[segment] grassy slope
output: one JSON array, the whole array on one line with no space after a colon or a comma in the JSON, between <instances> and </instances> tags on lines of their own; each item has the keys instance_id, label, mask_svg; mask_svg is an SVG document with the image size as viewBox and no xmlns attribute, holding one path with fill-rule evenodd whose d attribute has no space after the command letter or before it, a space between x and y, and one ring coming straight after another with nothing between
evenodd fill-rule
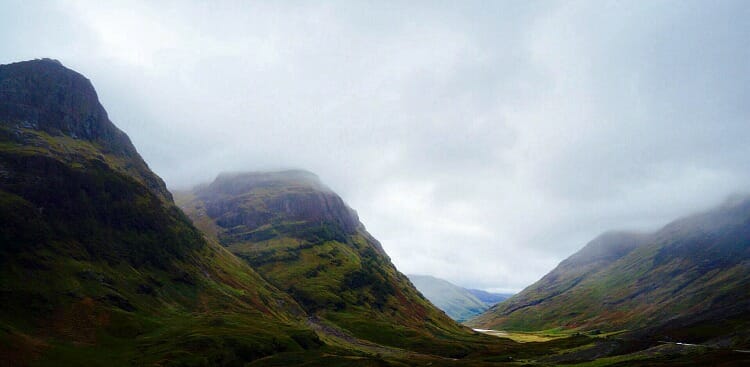
<instances>
[{"instance_id":1,"label":"grassy slope","mask_svg":"<svg viewBox=\"0 0 750 367\"><path fill-rule=\"evenodd\" d=\"M561 327L571 329L631 330L633 334L653 339L673 339L688 342L701 342L711 339L720 344L748 345L747 331L750 306L750 229L750 201L728 204L714 211L678 220L651 235L611 234L594 241L580 252L562 263L541 280L510 299L497 305L481 316L469 322L473 326L514 330L541 330Z\"/></svg>"},{"instance_id":2,"label":"grassy slope","mask_svg":"<svg viewBox=\"0 0 750 367\"><path fill-rule=\"evenodd\" d=\"M473 336L465 329L451 320L420 295L404 275L397 271L376 241L369 235L341 199L318 183L303 177L283 177L279 180L237 189L242 185L227 179L198 190L194 193L177 193L178 203L199 228L210 234L214 234L229 250L249 263L274 285L289 292L306 310L351 332L358 337L382 344L432 353L460 356L469 352L470 348L461 344L462 339L472 340ZM297 217L303 213L314 213L321 220ZM288 201L304 207L285 212L289 206ZM341 219L349 214L354 217Z\"/></svg>"},{"instance_id":3,"label":"grassy slope","mask_svg":"<svg viewBox=\"0 0 750 367\"><path fill-rule=\"evenodd\" d=\"M0 256L0 323L1 355L20 364L106 364L153 363L162 360L217 364L257 358L281 350L302 348L301 344L317 343L315 335L299 321L302 312L294 301L268 284L249 267L219 246L206 242L178 209L108 162L117 158L98 155L92 143L26 130L10 135L11 129L3 127L0 160L4 175L0 185L0 222L2 236ZM23 145L8 136L22 137Z\"/></svg>"},{"instance_id":4,"label":"grassy slope","mask_svg":"<svg viewBox=\"0 0 750 367\"><path fill-rule=\"evenodd\" d=\"M423 275L408 275L409 279L424 296L453 319L459 322L465 321L485 311L488 307L486 304L478 299L471 293L467 290L442 279Z\"/></svg>"}]
</instances>

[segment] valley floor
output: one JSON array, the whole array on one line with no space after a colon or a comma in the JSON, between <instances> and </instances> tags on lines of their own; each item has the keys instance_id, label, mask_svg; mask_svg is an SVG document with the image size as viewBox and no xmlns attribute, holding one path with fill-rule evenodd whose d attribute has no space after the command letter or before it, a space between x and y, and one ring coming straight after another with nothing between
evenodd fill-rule
<instances>
[{"instance_id":1,"label":"valley floor","mask_svg":"<svg viewBox=\"0 0 750 367\"><path fill-rule=\"evenodd\" d=\"M487 355L473 357L484 362L501 362L501 365L546 366L555 366L559 365L588 367L601 366L695 366L705 365L720 366L750 366L750 351L678 342L661 342L651 345L618 337L624 332L617 332L595 335L582 335L578 333L555 330L532 332L509 331L485 329L472 329L476 332L519 343L513 350L493 356L489 350Z\"/></svg>"},{"instance_id":2,"label":"valley floor","mask_svg":"<svg viewBox=\"0 0 750 367\"><path fill-rule=\"evenodd\" d=\"M477 350L461 358L449 358L417 353L397 348L382 346L353 337L348 333L319 319L311 318L308 324L330 345L323 351L313 351L277 354L255 361L251 366L435 366L574 366L586 367L607 366L746 366L750 364L750 354L741 350L724 349L676 342L648 345L610 335L595 336L553 331L547 332L512 332L492 330L480 330L474 340L466 341L467 345L480 346Z\"/></svg>"}]
</instances>

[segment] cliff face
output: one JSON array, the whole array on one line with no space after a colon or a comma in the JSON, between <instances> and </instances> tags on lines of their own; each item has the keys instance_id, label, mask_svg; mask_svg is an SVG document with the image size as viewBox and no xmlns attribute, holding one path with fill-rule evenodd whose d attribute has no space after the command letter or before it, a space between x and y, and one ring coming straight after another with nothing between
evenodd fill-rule
<instances>
[{"instance_id":1,"label":"cliff face","mask_svg":"<svg viewBox=\"0 0 750 367\"><path fill-rule=\"evenodd\" d=\"M29 131L41 132L50 137L67 137L74 140L90 142L96 145L98 155L109 155L120 160L117 168L136 178L164 200L170 201L172 198L163 181L151 172L132 144L128 136L116 127L109 119L105 110L99 102L96 92L89 80L80 74L65 67L56 60L44 59L0 66L0 126L4 127L6 137L21 145L28 146L48 146L50 142L43 139L36 139ZM56 151L59 157L74 158L70 151L73 147L65 151Z\"/></svg>"},{"instance_id":2,"label":"cliff face","mask_svg":"<svg viewBox=\"0 0 750 367\"><path fill-rule=\"evenodd\" d=\"M340 197L323 185L315 175L302 171L285 171L286 172L238 174L223 174L209 185L196 191L197 197L205 203L205 212L223 228L231 228L234 235L241 238L243 234L252 233L265 225L288 222L327 223L334 226L347 235L353 235L361 227L356 212L347 206ZM236 200L240 195L245 195L246 200ZM253 192L252 201L246 194Z\"/></svg>"}]
</instances>

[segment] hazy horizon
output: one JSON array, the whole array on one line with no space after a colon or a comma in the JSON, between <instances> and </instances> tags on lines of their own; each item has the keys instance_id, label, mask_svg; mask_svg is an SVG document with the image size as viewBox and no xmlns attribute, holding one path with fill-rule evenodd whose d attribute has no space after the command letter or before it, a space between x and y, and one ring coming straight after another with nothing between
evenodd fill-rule
<instances>
[{"instance_id":1,"label":"hazy horizon","mask_svg":"<svg viewBox=\"0 0 750 367\"><path fill-rule=\"evenodd\" d=\"M605 230L652 230L676 218L716 206L732 194L747 193L750 186L749 61L750 8L743 1L557 2L334 2L319 4L288 2L174 2L14 1L0 3L0 60L3 64L48 56L91 79L111 120L128 135L149 165L174 190L209 182L223 171L306 169L316 174L357 211L363 224L379 240L401 273L433 275L464 287L517 292L531 284Z\"/></svg>"}]
</instances>

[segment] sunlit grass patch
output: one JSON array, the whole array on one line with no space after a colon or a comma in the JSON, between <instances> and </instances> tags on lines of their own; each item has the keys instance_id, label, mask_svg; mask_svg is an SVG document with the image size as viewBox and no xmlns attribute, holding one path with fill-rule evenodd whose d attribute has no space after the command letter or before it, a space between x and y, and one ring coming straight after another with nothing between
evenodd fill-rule
<instances>
[{"instance_id":1,"label":"sunlit grass patch","mask_svg":"<svg viewBox=\"0 0 750 367\"><path fill-rule=\"evenodd\" d=\"M485 329L473 329L476 331L485 334L498 337L507 338L520 343L535 342L543 342L568 337L573 334L570 332L564 332L555 329L551 330L532 332L506 331Z\"/></svg>"}]
</instances>

